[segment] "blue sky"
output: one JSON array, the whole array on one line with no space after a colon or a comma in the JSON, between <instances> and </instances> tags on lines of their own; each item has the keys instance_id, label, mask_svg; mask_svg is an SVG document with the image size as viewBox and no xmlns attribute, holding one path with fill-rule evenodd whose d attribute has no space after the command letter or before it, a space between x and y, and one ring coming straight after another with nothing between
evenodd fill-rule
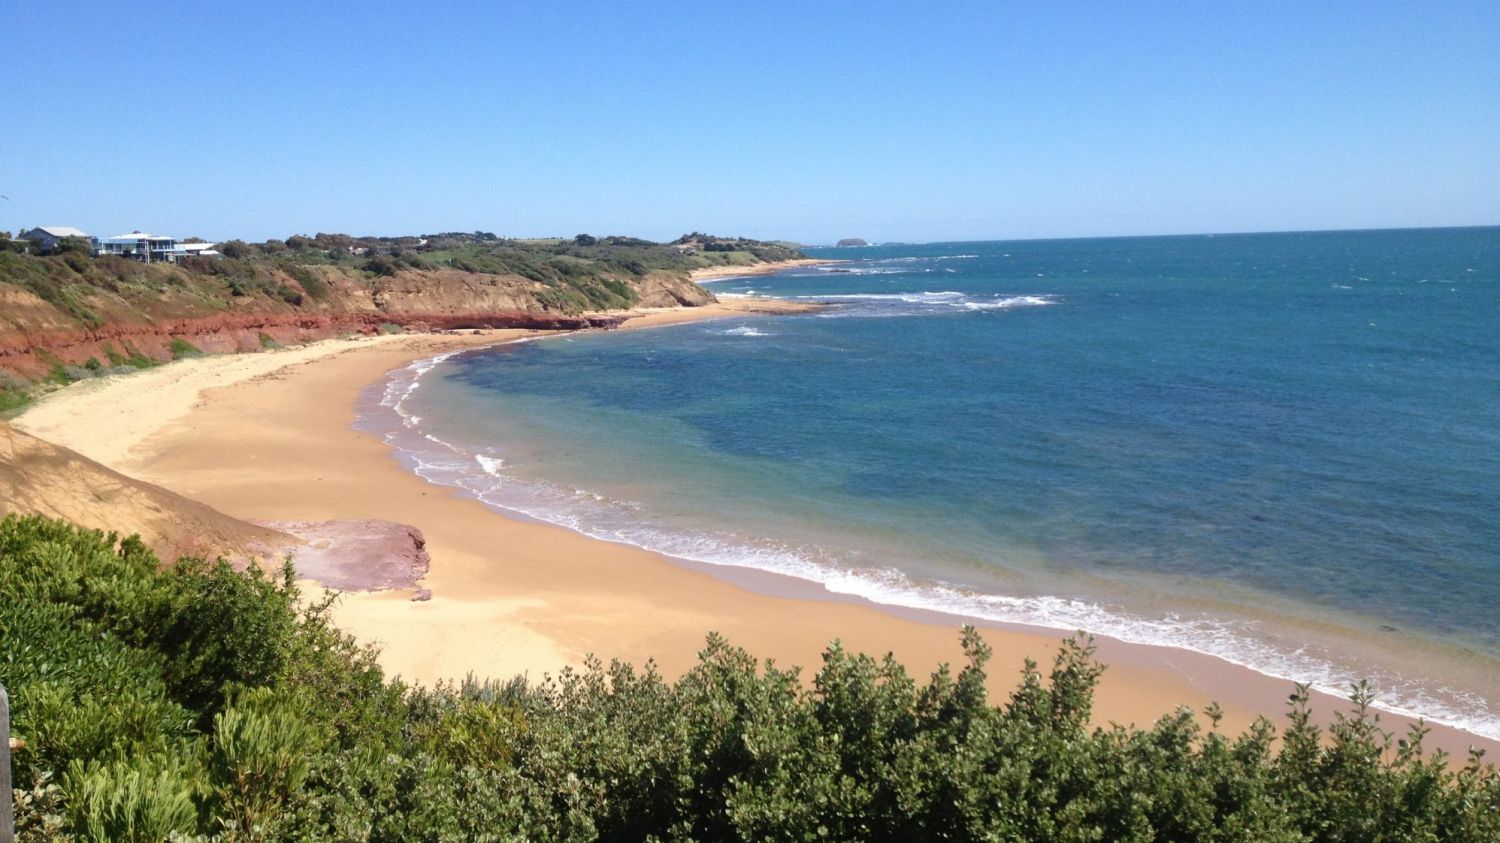
<instances>
[{"instance_id":1,"label":"blue sky","mask_svg":"<svg viewBox=\"0 0 1500 843\"><path fill-rule=\"evenodd\" d=\"M515 236L623 233L662 239L693 230L820 243L846 236L909 241L1500 223L1500 3L1041 3L926 4L900 3L565 3L336 4L68 3L11 2L0 38L0 72L9 93L0 148L0 229L70 223L104 236L137 228L185 236L262 238L320 231L383 234L482 229Z\"/></svg>"}]
</instances>

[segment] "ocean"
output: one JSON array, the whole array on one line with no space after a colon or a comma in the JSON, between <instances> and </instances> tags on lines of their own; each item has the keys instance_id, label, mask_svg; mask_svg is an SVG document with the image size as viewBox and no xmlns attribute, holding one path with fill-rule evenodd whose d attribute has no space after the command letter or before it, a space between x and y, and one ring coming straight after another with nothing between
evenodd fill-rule
<instances>
[{"instance_id":1,"label":"ocean","mask_svg":"<svg viewBox=\"0 0 1500 843\"><path fill-rule=\"evenodd\" d=\"M500 509L707 564L777 571L883 603L1191 649L1337 693L1363 677L1375 684L1380 706L1500 739L1500 228L880 245L809 251L841 263L710 283L717 296L774 296L828 305L813 315L735 318L640 331L571 335L433 358L396 373L364 405L362 426L383 431L406 465L432 482L458 487Z\"/></svg>"}]
</instances>

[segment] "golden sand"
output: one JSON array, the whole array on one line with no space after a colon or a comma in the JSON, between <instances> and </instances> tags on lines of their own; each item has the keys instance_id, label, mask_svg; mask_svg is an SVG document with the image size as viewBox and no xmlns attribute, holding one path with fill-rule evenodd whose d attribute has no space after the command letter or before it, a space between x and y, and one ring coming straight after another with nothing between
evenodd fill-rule
<instances>
[{"instance_id":1,"label":"golden sand","mask_svg":"<svg viewBox=\"0 0 1500 843\"><path fill-rule=\"evenodd\" d=\"M344 594L334 614L342 628L381 648L381 663L392 673L422 683L468 675L540 677L592 655L657 665L669 677L690 668L710 629L756 654L813 671L830 640L873 654L892 652L917 676L959 659L960 618L885 610L866 601L837 597L808 582L728 570L718 576L647 551L588 538L559 527L507 517L403 470L384 443L351 427L360 393L392 370L439 351L504 341L528 332L494 331L482 335L425 335L330 341L279 352L195 359L62 390L19 418L16 425L133 476L156 483L236 517L254 520L377 518L414 525L425 534L432 567L423 582L432 599L414 602L407 591ZM1100 641L1100 657L1109 665L1096 698L1096 720L1144 725L1184 704L1200 712L1212 699L1224 704L1224 729L1239 731L1261 713L1279 721L1292 684L1184 650ZM1048 663L1062 632L986 625L983 633L997 654L989 669L991 690L1002 697L1015 685L1024 656ZM751 305L738 301L704 308L650 312L628 322L626 329L743 314ZM1428 742L1462 754L1469 744L1500 746L1455 730L1438 728ZM1324 720L1340 702L1321 694L1314 700ZM1399 718L1386 717L1390 728L1404 729Z\"/></svg>"}]
</instances>

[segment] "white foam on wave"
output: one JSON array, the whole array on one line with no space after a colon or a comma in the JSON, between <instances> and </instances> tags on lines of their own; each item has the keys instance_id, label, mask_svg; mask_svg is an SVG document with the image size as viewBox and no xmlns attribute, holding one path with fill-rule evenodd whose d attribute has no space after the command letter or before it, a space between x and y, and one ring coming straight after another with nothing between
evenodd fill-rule
<instances>
[{"instance_id":1,"label":"white foam on wave","mask_svg":"<svg viewBox=\"0 0 1500 843\"><path fill-rule=\"evenodd\" d=\"M740 326L720 332L727 336L750 337L762 337L773 336L770 333L758 330L749 326Z\"/></svg>"},{"instance_id":2,"label":"white foam on wave","mask_svg":"<svg viewBox=\"0 0 1500 843\"><path fill-rule=\"evenodd\" d=\"M974 254L959 254L958 255L916 256L876 259L869 261L874 264L908 264L932 261L939 261L975 259L981 256Z\"/></svg>"},{"instance_id":3,"label":"white foam on wave","mask_svg":"<svg viewBox=\"0 0 1500 843\"><path fill-rule=\"evenodd\" d=\"M1429 687L1428 683L1341 665L1299 644L1273 645L1269 634L1252 621L1232 621L1200 615L1167 614L1153 618L1115 607L1062 596L1010 596L977 591L949 584L917 581L897 569L859 567L851 554L824 547L800 545L725 531L670 529L652 524L641 503L615 500L587 489L565 488L513 475L492 447L480 454L417 429L407 401L417 392L422 377L457 351L416 362L390 375L378 407L399 419L385 438L418 476L436 485L458 488L494 509L563 526L593 538L629 545L702 564L752 569L813 582L835 594L859 597L884 606L940 612L990 622L1022 624L1067 632L1082 630L1131 643L1172 647L1208 655L1274 677L1308 683L1315 689L1346 699L1352 682L1369 677L1379 690L1378 709L1446 725L1500 741L1500 714L1490 710L1484 700ZM952 297L963 294L941 292L922 295Z\"/></svg>"},{"instance_id":4,"label":"white foam on wave","mask_svg":"<svg viewBox=\"0 0 1500 843\"><path fill-rule=\"evenodd\" d=\"M1059 303L1060 299L1051 295L1005 295L977 296L955 291L924 291L920 292L801 295L793 298L830 304L842 304L848 307L820 314L823 318L898 316L933 314L954 311L967 312L1005 310L1014 308L1047 306Z\"/></svg>"},{"instance_id":5,"label":"white foam on wave","mask_svg":"<svg viewBox=\"0 0 1500 843\"><path fill-rule=\"evenodd\" d=\"M420 387L422 376L444 361L463 351L457 350L418 360L389 374L386 385L379 403L393 411L399 418L404 427L413 428L421 421L421 417L410 412L406 407L407 402Z\"/></svg>"},{"instance_id":6,"label":"white foam on wave","mask_svg":"<svg viewBox=\"0 0 1500 843\"><path fill-rule=\"evenodd\" d=\"M824 301L897 301L909 303L945 303L965 299L964 293L949 291L935 292L874 294L836 294L795 296L799 299L814 299Z\"/></svg>"},{"instance_id":7,"label":"white foam on wave","mask_svg":"<svg viewBox=\"0 0 1500 843\"><path fill-rule=\"evenodd\" d=\"M824 267L816 267L817 271L826 273L861 276L866 275L883 275L906 274L909 270L898 267L870 266L852 267L840 265Z\"/></svg>"},{"instance_id":8,"label":"white foam on wave","mask_svg":"<svg viewBox=\"0 0 1500 843\"><path fill-rule=\"evenodd\" d=\"M1041 306L1055 304L1056 300L1047 296L1011 296L989 301L966 301L963 305L966 309L979 310L1006 309L1016 307Z\"/></svg>"}]
</instances>

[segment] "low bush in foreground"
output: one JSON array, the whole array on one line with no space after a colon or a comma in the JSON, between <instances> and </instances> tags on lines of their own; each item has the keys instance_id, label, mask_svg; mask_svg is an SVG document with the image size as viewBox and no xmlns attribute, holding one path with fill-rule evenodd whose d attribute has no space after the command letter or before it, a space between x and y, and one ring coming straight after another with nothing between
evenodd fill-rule
<instances>
[{"instance_id":1,"label":"low bush in foreground","mask_svg":"<svg viewBox=\"0 0 1500 843\"><path fill-rule=\"evenodd\" d=\"M965 665L918 682L897 663L830 648L811 681L710 636L696 667L675 683L625 664L593 662L531 686L519 679L417 689L384 679L372 654L329 625L326 602L301 603L289 569L272 574L189 559L164 569L140 543L33 517L0 522L0 675L12 694L16 732L28 742L15 761L22 840L651 840L1384 841L1500 841L1500 776L1476 757L1460 770L1421 749L1420 731L1394 745L1367 708L1367 695L1325 735L1308 720L1306 692L1298 690L1285 732L1263 720L1239 737L1202 730L1186 709L1165 717L1148 730L1090 726L1091 699L1100 670L1086 641L1069 640L1046 674L1028 662L1010 698L993 705L984 690L989 649L971 629L964 634Z\"/></svg>"}]
</instances>

